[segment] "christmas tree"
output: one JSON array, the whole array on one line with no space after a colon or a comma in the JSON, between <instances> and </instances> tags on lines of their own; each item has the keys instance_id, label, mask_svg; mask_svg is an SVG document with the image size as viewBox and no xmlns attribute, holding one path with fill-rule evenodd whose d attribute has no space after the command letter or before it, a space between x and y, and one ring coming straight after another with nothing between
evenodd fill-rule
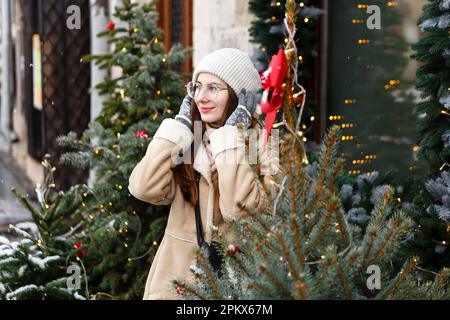
<instances>
[{"instance_id":1,"label":"christmas tree","mask_svg":"<svg viewBox=\"0 0 450 320\"><path fill-rule=\"evenodd\" d=\"M418 24L422 31L426 33L424 37L416 44L412 45L416 53L413 57L423 64L418 70L416 86L421 91L424 101L418 104L414 111L419 117L417 128L420 134L420 147L419 156L425 159L429 164L432 171L437 174L446 167L449 158L450 142L449 144L448 112L450 108L450 94L448 89L450 84L449 68L450 68L449 62L450 52L448 48L448 33L450 21L448 14L450 10L448 1L433 0L423 8L423 16L419 19Z\"/></svg>"},{"instance_id":2,"label":"christmas tree","mask_svg":"<svg viewBox=\"0 0 450 320\"><path fill-rule=\"evenodd\" d=\"M45 182L36 188L38 207L33 207L25 196L19 194L13 189L12 191L32 215L34 223L21 223L15 226L10 224L9 233L20 240L12 241L0 235L0 299L16 300L21 299L86 299L87 295L86 280L86 274L81 271L83 266L78 257L83 252L78 250L79 245L71 237L73 229L71 227L83 214L82 206L83 196L88 191L82 186L76 186L65 192L56 192L53 177L54 169L48 161L49 154L43 162L45 170ZM74 275L72 280L70 272L78 270L78 274Z\"/></svg>"},{"instance_id":3,"label":"christmas tree","mask_svg":"<svg viewBox=\"0 0 450 320\"><path fill-rule=\"evenodd\" d=\"M81 258L86 266L90 289L94 298L108 297L129 299L142 297L146 276L163 233L169 208L165 206L154 206L136 199L129 194L127 187L131 171L143 156L152 136L158 125L153 120L144 120L129 128L124 134L114 133L112 129L106 129L96 122L92 122L81 138L72 133L59 139L59 143L64 146L71 146L75 151L61 155L61 161L76 166L88 166L96 171L96 179L89 194L84 200L83 206L86 213L82 228L77 231L74 237L86 250L86 255Z\"/></svg>"},{"instance_id":4,"label":"christmas tree","mask_svg":"<svg viewBox=\"0 0 450 320\"><path fill-rule=\"evenodd\" d=\"M357 177L347 174L343 174L339 175L337 180L338 188L340 185L340 191L339 195L346 213L346 219L350 222L355 223L361 226L365 226L368 222L370 218L370 214L373 210L377 199L380 197L380 192L382 195L394 180L392 173L381 175L376 171L369 175L358 175ZM393 197L399 202L401 201L396 195L394 190Z\"/></svg>"},{"instance_id":5,"label":"christmas tree","mask_svg":"<svg viewBox=\"0 0 450 320\"><path fill-rule=\"evenodd\" d=\"M280 155L280 169L268 185L262 185L269 196L265 209L259 212L253 208L240 207L247 212L247 216L230 222L230 227L234 232L235 243L228 243L223 234L215 229L214 237L221 245L224 262L220 273L214 270L202 252L198 251L197 264L192 270L194 277L194 282L174 278L174 290L185 298L200 299L448 299L450 295L450 269L443 269L434 280L421 284L417 283L415 276L420 271L419 258L413 256L405 259L398 255L402 242L410 230L411 221L393 197L393 187L383 186L373 193L370 199L374 206L369 215L360 215L369 221L364 229L359 227L360 220L346 216L336 181L343 170L345 160L337 156L341 137L339 127L333 126L322 144L317 163L311 165L305 156L304 147L298 131L293 130L292 99L291 94L286 94L283 101L283 126L288 129L282 140ZM295 1L287 1L286 16L288 28L292 34L295 17ZM286 84L287 93L291 92L294 82L288 72ZM288 43L286 49L288 64L292 63L292 46ZM351 194L352 190L343 192Z\"/></svg>"},{"instance_id":6,"label":"christmas tree","mask_svg":"<svg viewBox=\"0 0 450 320\"><path fill-rule=\"evenodd\" d=\"M450 1L433 0L423 7L423 14L417 23L425 34L418 43L414 44L413 49L417 52L412 56L422 63L416 74L417 78L416 85L421 94L423 101L418 103L414 110L418 117L417 126L419 133L419 157L427 162L429 168L417 179L417 186L413 188L413 194L411 202L410 215L414 220L414 229L407 244L407 252L418 255L423 261L424 266L434 273L423 273L422 278L432 277L441 267L450 266L450 251L448 247L450 240L450 222L448 214L449 207L448 203L449 191L448 165L450 145L448 141L450 131L448 113L450 97L448 89L450 84L449 67L449 59L450 55L448 47L449 42L448 35L450 23Z\"/></svg>"},{"instance_id":7,"label":"christmas tree","mask_svg":"<svg viewBox=\"0 0 450 320\"><path fill-rule=\"evenodd\" d=\"M195 282L187 282L177 278L174 282L176 292L187 299L373 299L450 299L450 269L444 269L434 280L418 285L415 276L420 269L418 257L414 257L401 261L397 258L401 243L409 230L410 220L403 211L398 209L398 203L392 198L393 190L389 186L374 199L375 205L365 232L356 224L347 222L335 181L343 165L343 159L337 157L340 136L338 127L334 125L323 143L316 171L300 162L288 161L296 155L285 148L292 148L292 142L295 138L286 138L281 154L281 171L273 178L268 191L271 205L263 213L247 208L248 218L231 222L231 228L234 232L235 243L228 243L220 233L216 233L216 238L222 245L224 261L222 274L215 272L202 253L198 253L198 266L193 269Z\"/></svg>"},{"instance_id":8,"label":"christmas tree","mask_svg":"<svg viewBox=\"0 0 450 320\"><path fill-rule=\"evenodd\" d=\"M99 37L107 37L109 43L113 45L113 49L111 53L99 55L89 55L82 58L84 62L94 61L102 69L114 67L120 70L120 76L113 78L109 77L96 86L100 94L107 96L100 114L96 120L106 128L111 128L116 132L124 133L129 126L143 119L151 118L156 121L160 121L180 105L184 94L184 88L178 84L184 81L186 75L180 70L187 55L191 53L191 49L184 49L180 43L173 44L169 52L165 52L164 45L160 40L162 36L162 30L157 27L158 15L155 9L155 0L145 4L139 5L128 0L122 0L121 5L116 7L114 15L116 20L111 20ZM121 25L126 27L116 27L116 22Z\"/></svg>"}]
</instances>

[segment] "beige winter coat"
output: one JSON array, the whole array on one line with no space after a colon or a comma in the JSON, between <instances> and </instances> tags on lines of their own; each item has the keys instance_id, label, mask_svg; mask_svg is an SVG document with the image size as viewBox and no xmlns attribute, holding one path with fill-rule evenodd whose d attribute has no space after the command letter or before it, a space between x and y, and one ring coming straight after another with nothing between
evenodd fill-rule
<instances>
[{"instance_id":1,"label":"beige winter coat","mask_svg":"<svg viewBox=\"0 0 450 320\"><path fill-rule=\"evenodd\" d=\"M151 266L147 280L143 299L183 299L180 295L176 294L171 282L174 278L191 279L192 275L190 268L195 260L195 254L197 247L194 208L184 198L171 170L175 165L173 154L178 154L181 149L185 152L190 146L193 141L193 134L185 125L173 119L165 119L161 124L149 145L145 155L133 170L129 180L129 191L135 197L143 201L156 205L171 205L168 221L164 236ZM242 135L236 127L226 126L216 129L207 126L210 142L211 154L218 172L221 217L213 217L214 194L210 175L211 167L204 145L200 144L193 163L194 169L201 174L199 195L203 226L206 241L211 241L211 228L214 224L221 230L225 230L225 222L233 216L238 218L244 211L238 211L236 203L240 202L249 207L260 208L264 191L256 182L256 178L245 158Z\"/></svg>"}]
</instances>

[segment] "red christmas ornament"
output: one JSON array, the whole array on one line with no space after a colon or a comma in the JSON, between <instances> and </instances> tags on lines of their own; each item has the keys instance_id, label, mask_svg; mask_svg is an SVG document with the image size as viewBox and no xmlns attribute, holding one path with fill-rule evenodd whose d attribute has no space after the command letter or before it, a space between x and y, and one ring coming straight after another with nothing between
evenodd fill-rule
<instances>
[{"instance_id":1,"label":"red christmas ornament","mask_svg":"<svg viewBox=\"0 0 450 320\"><path fill-rule=\"evenodd\" d=\"M110 20L107 25L107 29L109 30L113 30L115 27L115 22L112 20Z\"/></svg>"},{"instance_id":2,"label":"red christmas ornament","mask_svg":"<svg viewBox=\"0 0 450 320\"><path fill-rule=\"evenodd\" d=\"M239 250L237 245L230 244L227 248L227 252L229 256L231 256L238 252Z\"/></svg>"},{"instance_id":3,"label":"red christmas ornament","mask_svg":"<svg viewBox=\"0 0 450 320\"><path fill-rule=\"evenodd\" d=\"M288 70L288 66L285 54L284 49L279 49L278 54L273 56L267 70L261 73L261 80L264 91L260 104L262 112L266 114L265 123L266 121L266 133L265 142L267 142L272 127L275 121L277 113L282 105L284 87L282 86Z\"/></svg>"}]
</instances>

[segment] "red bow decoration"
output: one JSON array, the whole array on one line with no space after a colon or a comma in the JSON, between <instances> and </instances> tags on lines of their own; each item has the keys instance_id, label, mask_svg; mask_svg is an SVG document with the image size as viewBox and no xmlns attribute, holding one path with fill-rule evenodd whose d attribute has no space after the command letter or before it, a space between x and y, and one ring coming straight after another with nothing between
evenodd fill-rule
<instances>
[{"instance_id":1,"label":"red bow decoration","mask_svg":"<svg viewBox=\"0 0 450 320\"><path fill-rule=\"evenodd\" d=\"M278 110L281 108L283 99L283 91L284 89L282 85L288 70L288 66L285 54L284 49L279 49L277 55L273 55L270 63L268 69L261 74L261 80L264 90L260 104L262 112L266 114L265 123L266 121L266 133L265 142L267 142L272 127L275 121Z\"/></svg>"}]
</instances>

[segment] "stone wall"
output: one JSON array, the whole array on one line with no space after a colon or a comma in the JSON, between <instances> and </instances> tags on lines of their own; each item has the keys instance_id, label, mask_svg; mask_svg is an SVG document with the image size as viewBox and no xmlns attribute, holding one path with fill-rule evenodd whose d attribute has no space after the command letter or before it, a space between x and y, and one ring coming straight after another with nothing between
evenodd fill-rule
<instances>
[{"instance_id":1,"label":"stone wall","mask_svg":"<svg viewBox=\"0 0 450 320\"><path fill-rule=\"evenodd\" d=\"M249 27L254 17L248 10L248 0L227 0L226 2L218 0L194 0L193 47L194 49L193 62L194 67L202 57L212 51L225 47L234 47L242 50L251 56L256 48L255 44L250 43Z\"/></svg>"}]
</instances>

